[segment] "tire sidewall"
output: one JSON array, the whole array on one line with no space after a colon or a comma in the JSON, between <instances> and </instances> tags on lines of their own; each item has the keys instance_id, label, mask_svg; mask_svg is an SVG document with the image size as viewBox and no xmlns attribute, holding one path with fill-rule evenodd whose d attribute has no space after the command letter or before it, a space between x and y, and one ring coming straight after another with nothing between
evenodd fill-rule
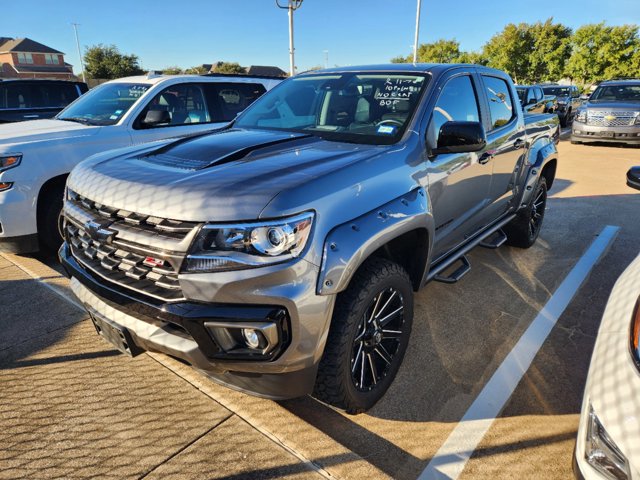
<instances>
[{"instance_id":1,"label":"tire sidewall","mask_svg":"<svg viewBox=\"0 0 640 480\"><path fill-rule=\"evenodd\" d=\"M529 236L529 241L532 245L536 241L539 235L543 225L546 208L547 200L547 190L546 179L541 176L537 183L530 203L527 209L527 220L530 221L532 217L533 213L533 207L535 200L538 196L541 189L544 191L544 202L542 206L543 207L539 213L541 214L540 222L535 231L533 236Z\"/></svg>"}]
</instances>

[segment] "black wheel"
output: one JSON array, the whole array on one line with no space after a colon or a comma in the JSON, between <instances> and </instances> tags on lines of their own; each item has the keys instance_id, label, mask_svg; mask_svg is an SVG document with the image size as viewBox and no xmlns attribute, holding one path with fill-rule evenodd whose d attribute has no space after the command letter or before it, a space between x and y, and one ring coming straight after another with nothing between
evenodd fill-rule
<instances>
[{"instance_id":1,"label":"black wheel","mask_svg":"<svg viewBox=\"0 0 640 480\"><path fill-rule=\"evenodd\" d=\"M63 219L62 214L64 189L56 189L48 192L44 198L39 201L38 210L38 233L41 246L47 251L54 254L59 248L63 241L62 228Z\"/></svg>"},{"instance_id":2,"label":"black wheel","mask_svg":"<svg viewBox=\"0 0 640 480\"><path fill-rule=\"evenodd\" d=\"M504 231L507 236L507 244L522 248L528 248L532 246L538 238L542 225L546 208L547 196L546 178L540 177L529 205L520 212L517 217L504 227Z\"/></svg>"},{"instance_id":3,"label":"black wheel","mask_svg":"<svg viewBox=\"0 0 640 480\"><path fill-rule=\"evenodd\" d=\"M324 353L320 363L314 393L316 398L342 409L351 414L361 413L371 408L384 394L391 384L400 366L407 348L413 317L413 290L408 274L400 265L382 258L373 258L366 261L355 274L349 286L336 300L333 317Z\"/></svg>"}]
</instances>

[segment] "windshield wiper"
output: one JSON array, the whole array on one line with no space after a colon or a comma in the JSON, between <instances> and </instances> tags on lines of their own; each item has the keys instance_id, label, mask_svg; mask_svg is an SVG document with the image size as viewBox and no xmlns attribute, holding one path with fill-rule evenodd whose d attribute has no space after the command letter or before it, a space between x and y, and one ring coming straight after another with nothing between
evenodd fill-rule
<instances>
[{"instance_id":1,"label":"windshield wiper","mask_svg":"<svg viewBox=\"0 0 640 480\"><path fill-rule=\"evenodd\" d=\"M93 124L89 119L81 117L65 117L63 118L61 117L56 118L59 120L72 122L79 123L85 125L93 125Z\"/></svg>"}]
</instances>

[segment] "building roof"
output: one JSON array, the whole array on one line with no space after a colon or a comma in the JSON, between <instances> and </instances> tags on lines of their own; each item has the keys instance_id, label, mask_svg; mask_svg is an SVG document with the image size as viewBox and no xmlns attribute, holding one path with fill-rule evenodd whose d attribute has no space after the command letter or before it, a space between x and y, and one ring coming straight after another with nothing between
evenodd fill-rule
<instances>
[{"instance_id":1,"label":"building roof","mask_svg":"<svg viewBox=\"0 0 640 480\"><path fill-rule=\"evenodd\" d=\"M246 68L247 74L250 75L268 76L281 77L285 77L289 75L284 71L278 67L274 66L263 66L253 65Z\"/></svg>"},{"instance_id":2,"label":"building roof","mask_svg":"<svg viewBox=\"0 0 640 480\"><path fill-rule=\"evenodd\" d=\"M25 65L20 64L16 65L10 65L19 73L36 73L69 74L73 73L71 68L66 66L58 65Z\"/></svg>"},{"instance_id":3,"label":"building roof","mask_svg":"<svg viewBox=\"0 0 640 480\"><path fill-rule=\"evenodd\" d=\"M64 53L54 49L28 38L19 38L13 39L5 37L0 37L0 41L4 39L4 42L0 42L0 52L14 52L37 53L52 53L60 54Z\"/></svg>"}]
</instances>

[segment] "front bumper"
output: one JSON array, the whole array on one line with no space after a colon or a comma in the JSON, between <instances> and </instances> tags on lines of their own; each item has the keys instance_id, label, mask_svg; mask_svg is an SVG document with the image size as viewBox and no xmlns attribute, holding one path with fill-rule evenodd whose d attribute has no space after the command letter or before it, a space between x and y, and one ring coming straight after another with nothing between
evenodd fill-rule
<instances>
[{"instance_id":1,"label":"front bumper","mask_svg":"<svg viewBox=\"0 0 640 480\"><path fill-rule=\"evenodd\" d=\"M39 245L37 233L36 212L36 208L35 201L31 198L28 190L21 189L19 185L15 184L11 189L0 193L0 252L17 253L31 253L39 250Z\"/></svg>"},{"instance_id":2,"label":"front bumper","mask_svg":"<svg viewBox=\"0 0 640 480\"><path fill-rule=\"evenodd\" d=\"M571 141L590 143L589 142L624 143L640 145L640 126L629 126L621 127L599 126L587 125L587 124L574 121L572 127Z\"/></svg>"},{"instance_id":3,"label":"front bumper","mask_svg":"<svg viewBox=\"0 0 640 480\"><path fill-rule=\"evenodd\" d=\"M182 359L218 382L237 390L272 399L292 398L312 393L318 364L323 348L333 303L331 297L315 297L327 303L320 319L327 323L311 326L307 320L318 321L318 311L309 319L304 317L305 306L297 303L298 299L287 299L261 296L254 291L238 291L236 303L205 303L201 301L183 301L172 303L161 303L107 282L81 267L69 252L68 246L64 243L59 254L60 260L70 278L72 290L89 312L109 320L130 333L136 345L145 350L163 353ZM287 314L289 337L287 343L269 360L220 359L220 350L205 327L204 322L260 322L272 320L274 316L283 311ZM315 310L318 303L308 302ZM311 288L315 289L315 282L311 282Z\"/></svg>"}]
</instances>

